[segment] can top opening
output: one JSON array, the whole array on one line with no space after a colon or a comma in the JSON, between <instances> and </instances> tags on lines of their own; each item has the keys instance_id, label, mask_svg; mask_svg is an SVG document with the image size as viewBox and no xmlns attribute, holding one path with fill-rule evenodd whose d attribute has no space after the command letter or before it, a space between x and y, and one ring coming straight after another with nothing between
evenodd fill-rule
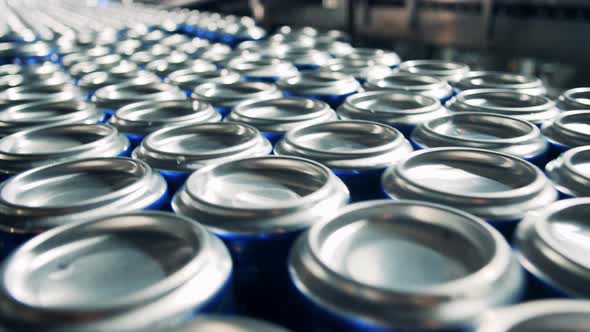
<instances>
[{"instance_id":1,"label":"can top opening","mask_svg":"<svg viewBox=\"0 0 590 332\"><path fill-rule=\"evenodd\" d=\"M590 137L590 110L588 111L572 111L563 113L555 119L554 125L565 131L567 131L577 136L581 136Z\"/></svg>"},{"instance_id":2,"label":"can top opening","mask_svg":"<svg viewBox=\"0 0 590 332\"><path fill-rule=\"evenodd\" d=\"M346 103L369 113L406 113L423 113L438 110L441 106L439 101L431 97L383 91L372 92L360 93L347 98Z\"/></svg>"},{"instance_id":3,"label":"can top opening","mask_svg":"<svg viewBox=\"0 0 590 332\"><path fill-rule=\"evenodd\" d=\"M547 98L543 96L538 96L507 90L493 90L474 90L459 94L457 97L462 102L468 105L489 110L504 110L508 109L514 111L530 112L536 109L550 107L552 106L552 102Z\"/></svg>"},{"instance_id":4,"label":"can top opening","mask_svg":"<svg viewBox=\"0 0 590 332\"><path fill-rule=\"evenodd\" d=\"M590 182L590 147L586 146L581 146L569 150L563 153L556 159L547 164L546 169L547 175L559 190L571 196L587 196L590 192L589 188Z\"/></svg>"},{"instance_id":5,"label":"can top opening","mask_svg":"<svg viewBox=\"0 0 590 332\"><path fill-rule=\"evenodd\" d=\"M563 95L566 101L570 101L577 104L581 107L590 107L590 88L577 88L566 91Z\"/></svg>"},{"instance_id":6,"label":"can top opening","mask_svg":"<svg viewBox=\"0 0 590 332\"><path fill-rule=\"evenodd\" d=\"M538 79L534 77L505 72L495 72L482 71L478 72L471 72L459 82L463 85L474 88L511 88L516 89L533 88L542 86L542 82Z\"/></svg>"},{"instance_id":7,"label":"can top opening","mask_svg":"<svg viewBox=\"0 0 590 332\"><path fill-rule=\"evenodd\" d=\"M368 84L380 88L386 88L401 89L410 91L419 90L425 90L436 89L447 84L443 81L434 77L419 75L397 73L378 79L369 79Z\"/></svg>"}]
</instances>

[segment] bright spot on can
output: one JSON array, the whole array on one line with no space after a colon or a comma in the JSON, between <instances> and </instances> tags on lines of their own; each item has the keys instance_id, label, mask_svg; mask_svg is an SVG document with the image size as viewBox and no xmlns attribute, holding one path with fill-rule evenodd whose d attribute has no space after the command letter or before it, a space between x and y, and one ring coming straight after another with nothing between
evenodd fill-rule
<instances>
[{"instance_id":1,"label":"bright spot on can","mask_svg":"<svg viewBox=\"0 0 590 332\"><path fill-rule=\"evenodd\" d=\"M581 88L576 88L565 91L562 95L558 97L557 102L557 107L561 110L565 111L574 110L586 110L590 109L590 87L579 87Z\"/></svg>"},{"instance_id":2,"label":"bright spot on can","mask_svg":"<svg viewBox=\"0 0 590 332\"><path fill-rule=\"evenodd\" d=\"M245 81L275 82L280 79L291 77L296 75L298 72L297 68L292 64L283 60L274 58L264 58L256 60L243 59L239 57L229 61L227 68L239 73Z\"/></svg>"},{"instance_id":3,"label":"bright spot on can","mask_svg":"<svg viewBox=\"0 0 590 332\"><path fill-rule=\"evenodd\" d=\"M588 165L590 165L590 146L583 146L571 149L563 153L556 159L548 163L545 169L548 177L553 183L555 187L560 193L563 198L576 197L585 197L590 196L590 169Z\"/></svg>"},{"instance_id":4,"label":"bright spot on can","mask_svg":"<svg viewBox=\"0 0 590 332\"><path fill-rule=\"evenodd\" d=\"M289 332L288 330L280 326L263 321L239 316L219 315L199 315L196 319L189 323L177 328L167 328L165 332Z\"/></svg>"},{"instance_id":5,"label":"bright spot on can","mask_svg":"<svg viewBox=\"0 0 590 332\"><path fill-rule=\"evenodd\" d=\"M106 86L124 83L126 82L135 80L136 83L143 82L145 84L160 83L160 78L155 74L144 70L125 72L115 72L108 70L104 71L99 71L87 74L81 77L78 83L78 87L88 102L90 101L96 90Z\"/></svg>"},{"instance_id":6,"label":"bright spot on can","mask_svg":"<svg viewBox=\"0 0 590 332\"><path fill-rule=\"evenodd\" d=\"M207 69L193 67L189 69L183 69L170 73L166 79L165 82L175 85L179 87L186 92L187 96L190 96L195 88L201 84L210 83L215 83L228 84L235 83L241 80L241 77L239 73L226 69L216 69L216 65L211 65L213 66Z\"/></svg>"}]
</instances>

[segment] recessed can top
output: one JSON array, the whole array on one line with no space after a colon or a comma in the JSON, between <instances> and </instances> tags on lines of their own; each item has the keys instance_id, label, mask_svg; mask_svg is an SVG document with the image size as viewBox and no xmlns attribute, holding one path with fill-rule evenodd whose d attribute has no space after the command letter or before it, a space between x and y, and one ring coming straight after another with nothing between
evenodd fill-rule
<instances>
[{"instance_id":1,"label":"recessed can top","mask_svg":"<svg viewBox=\"0 0 590 332\"><path fill-rule=\"evenodd\" d=\"M459 81L469 73L470 69L466 64L441 60L412 60L403 62L399 66L399 70L407 73L437 77L449 81Z\"/></svg>"},{"instance_id":2,"label":"recessed can top","mask_svg":"<svg viewBox=\"0 0 590 332\"><path fill-rule=\"evenodd\" d=\"M576 88L565 91L557 100L557 106L562 110L585 110L590 109L590 87L579 87L581 88Z\"/></svg>"},{"instance_id":3,"label":"recessed can top","mask_svg":"<svg viewBox=\"0 0 590 332\"><path fill-rule=\"evenodd\" d=\"M181 100L187 99L185 92L181 90L177 87L166 83L154 83L141 79L133 79L126 82L108 86L98 89L92 97L92 101L98 108L107 109L118 109L124 106L135 102L146 101Z\"/></svg>"},{"instance_id":4,"label":"recessed can top","mask_svg":"<svg viewBox=\"0 0 590 332\"><path fill-rule=\"evenodd\" d=\"M209 315L199 315L199 317L191 322L180 327L171 329L166 329L166 331L173 332L253 332L289 332L285 328L263 321L243 317L235 316Z\"/></svg>"},{"instance_id":5,"label":"recessed can top","mask_svg":"<svg viewBox=\"0 0 590 332\"><path fill-rule=\"evenodd\" d=\"M21 104L35 102L42 102L55 100L68 101L81 99L80 92L76 87L70 84L65 85L61 84L53 85L34 84L32 85L25 85L13 87L0 92L0 108Z\"/></svg>"},{"instance_id":6,"label":"recessed can top","mask_svg":"<svg viewBox=\"0 0 590 332\"><path fill-rule=\"evenodd\" d=\"M364 85L365 89L369 91L375 91L384 90L396 92L419 94L422 95L435 98L440 100L441 99L449 97L452 93L453 88L446 81L439 78L428 76L403 73L398 72L384 77L372 77L367 80Z\"/></svg>"},{"instance_id":7,"label":"recessed can top","mask_svg":"<svg viewBox=\"0 0 590 332\"><path fill-rule=\"evenodd\" d=\"M111 214L115 211L122 212L140 210L152 205L166 192L166 184L163 178L143 162L126 158L97 158L70 161L39 167L19 174L2 183L0 187L0 227L11 232L39 232L54 227L81 220L87 220L100 216Z\"/></svg>"},{"instance_id":8,"label":"recessed can top","mask_svg":"<svg viewBox=\"0 0 590 332\"><path fill-rule=\"evenodd\" d=\"M548 163L546 167L546 171L547 175L559 191L569 196L580 197L590 196L590 146L582 146L567 151L563 153L556 159Z\"/></svg>"},{"instance_id":9,"label":"recessed can top","mask_svg":"<svg viewBox=\"0 0 590 332\"><path fill-rule=\"evenodd\" d=\"M302 71L296 76L277 81L277 86L282 90L291 93L306 95L344 95L353 93L359 91L361 87L357 80L352 76L336 72L320 71Z\"/></svg>"},{"instance_id":10,"label":"recessed can top","mask_svg":"<svg viewBox=\"0 0 590 332\"><path fill-rule=\"evenodd\" d=\"M373 48L354 48L352 52L344 56L345 59L350 59L354 60L358 59L365 60L373 60L376 64L385 66L392 67L399 65L401 61L400 57L394 52L381 49Z\"/></svg>"},{"instance_id":11,"label":"recessed can top","mask_svg":"<svg viewBox=\"0 0 590 332\"><path fill-rule=\"evenodd\" d=\"M477 217L449 207L418 201L398 201L376 200L351 205L340 210L334 217L314 225L295 245L291 252L289 267L291 276L297 288L314 302L320 303L332 312L385 329L409 329L430 330L433 326L442 329L472 324L483 310L516 301L524 278L509 246L499 233Z\"/></svg>"},{"instance_id":12,"label":"recessed can top","mask_svg":"<svg viewBox=\"0 0 590 332\"><path fill-rule=\"evenodd\" d=\"M539 124L552 119L559 114L559 110L551 100L544 96L538 96L511 90L501 89L479 89L475 90L469 90L459 93L451 102L448 106L451 111L458 112L482 112L495 113L510 116L535 123Z\"/></svg>"},{"instance_id":13,"label":"recessed can top","mask_svg":"<svg viewBox=\"0 0 590 332\"><path fill-rule=\"evenodd\" d=\"M307 48L297 48L290 45L275 45L271 47L270 53L279 58L292 63L296 65L306 65L323 66L327 64L331 59L330 55L326 52L321 51Z\"/></svg>"},{"instance_id":14,"label":"recessed can top","mask_svg":"<svg viewBox=\"0 0 590 332\"><path fill-rule=\"evenodd\" d=\"M376 79L385 77L393 73L393 71L389 66L381 65L376 61L369 59L353 59L342 58L338 59L332 59L321 69L329 71L337 72L353 76L358 80L363 81L370 79Z\"/></svg>"},{"instance_id":15,"label":"recessed can top","mask_svg":"<svg viewBox=\"0 0 590 332\"><path fill-rule=\"evenodd\" d=\"M275 84L260 82L244 82L240 81L231 84L209 83L202 84L196 88L193 93L193 98L211 103L215 107L231 108L246 100L261 100L281 97L282 93L277 88Z\"/></svg>"},{"instance_id":16,"label":"recessed can top","mask_svg":"<svg viewBox=\"0 0 590 332\"><path fill-rule=\"evenodd\" d=\"M0 56L25 56L27 57L32 56L45 57L51 55L51 49L48 44L44 42L38 41L39 42L27 43L20 43L6 42L0 43Z\"/></svg>"},{"instance_id":17,"label":"recessed can top","mask_svg":"<svg viewBox=\"0 0 590 332\"><path fill-rule=\"evenodd\" d=\"M554 119L543 124L542 129L543 135L552 142L568 147L574 147L590 145L590 110L585 110L581 111L569 111L561 113Z\"/></svg>"},{"instance_id":18,"label":"recessed can top","mask_svg":"<svg viewBox=\"0 0 590 332\"><path fill-rule=\"evenodd\" d=\"M530 76L505 72L481 71L474 71L476 72L471 72L459 81L453 84L453 86L462 91L476 89L485 89L489 88L494 89L507 89L533 95L544 95L546 92L543 82L538 78Z\"/></svg>"},{"instance_id":19,"label":"recessed can top","mask_svg":"<svg viewBox=\"0 0 590 332\"><path fill-rule=\"evenodd\" d=\"M537 126L526 121L491 113L469 113L465 112L446 115L421 124L413 131L411 136L413 141L423 148L446 147L451 146L481 148L510 154L523 158L533 158L547 151L548 145Z\"/></svg>"},{"instance_id":20,"label":"recessed can top","mask_svg":"<svg viewBox=\"0 0 590 332\"><path fill-rule=\"evenodd\" d=\"M133 212L74 223L48 231L26 243L8 260L1 271L2 281L0 296L4 304L0 310L4 321L33 330L93 330L144 331L185 317L206 304L223 286L230 276L232 265L229 254L222 242L199 224L185 218L168 213L156 212Z\"/></svg>"},{"instance_id":21,"label":"recessed can top","mask_svg":"<svg viewBox=\"0 0 590 332\"><path fill-rule=\"evenodd\" d=\"M284 133L296 127L304 125L308 125L335 120L337 120L337 114L325 103L317 100L295 97L283 97L281 98L271 99L259 101L247 101L238 105L227 117L224 121L229 121L245 123L253 126L263 132Z\"/></svg>"},{"instance_id":22,"label":"recessed can top","mask_svg":"<svg viewBox=\"0 0 590 332\"><path fill-rule=\"evenodd\" d=\"M291 63L278 59L267 59L251 60L239 58L235 58L229 62L227 68L239 73L243 76L249 78L271 78L275 79L291 77L297 74L297 68Z\"/></svg>"},{"instance_id":23,"label":"recessed can top","mask_svg":"<svg viewBox=\"0 0 590 332\"><path fill-rule=\"evenodd\" d=\"M542 209L530 212L519 225L515 234L515 243L518 249L518 258L529 271L562 292L573 297L590 298L590 261L587 252L590 241L590 223L587 218L590 208L590 198L577 198L573 199L562 200Z\"/></svg>"},{"instance_id":24,"label":"recessed can top","mask_svg":"<svg viewBox=\"0 0 590 332\"><path fill-rule=\"evenodd\" d=\"M139 84L153 84L161 82L160 78L154 73L147 71L131 71L127 73L116 73L108 70L106 71L99 71L87 74L81 77L78 83L79 88L85 91L95 91L103 87L111 85L123 83L127 81L135 80L136 83L143 82Z\"/></svg>"},{"instance_id":25,"label":"recessed can top","mask_svg":"<svg viewBox=\"0 0 590 332\"><path fill-rule=\"evenodd\" d=\"M43 77L50 76L57 72L61 72L61 68L57 64L50 62L44 62L40 64L19 65L15 64L8 64L0 66L0 76L17 74L22 75L28 77Z\"/></svg>"},{"instance_id":26,"label":"recessed can top","mask_svg":"<svg viewBox=\"0 0 590 332\"><path fill-rule=\"evenodd\" d=\"M14 87L20 86L26 88L21 90L12 96L12 102L19 102L19 100L25 100L28 98L37 98L29 93L36 91L46 91L50 93L58 92L60 88L66 90L71 90L71 92L76 92L71 83L71 77L60 71L59 72L55 72L49 75L37 76L29 76L21 74L8 75L0 76L0 88L4 90ZM64 97L68 94L61 94Z\"/></svg>"},{"instance_id":27,"label":"recessed can top","mask_svg":"<svg viewBox=\"0 0 590 332\"><path fill-rule=\"evenodd\" d=\"M517 157L484 149L451 147L449 148L439 148L417 151L409 157L386 170L382 179L384 191L391 197L397 199L413 199L448 205L472 213L489 221L511 221L520 219L528 212L542 207L556 200L557 193L543 173L535 166Z\"/></svg>"},{"instance_id":28,"label":"recessed can top","mask_svg":"<svg viewBox=\"0 0 590 332\"><path fill-rule=\"evenodd\" d=\"M301 230L316 222L323 220L348 202L349 194L344 184L329 169L308 159L274 156L267 156L237 160L204 168L195 172L189 177L184 186L174 197L172 207L175 212L197 220L217 233L226 234L236 233L253 234L267 234Z\"/></svg>"},{"instance_id":29,"label":"recessed can top","mask_svg":"<svg viewBox=\"0 0 590 332\"><path fill-rule=\"evenodd\" d=\"M158 58L146 64L146 69L155 73L161 76L166 76L174 71L191 67L191 62L186 54L181 52L174 52L165 57Z\"/></svg>"},{"instance_id":30,"label":"recessed can top","mask_svg":"<svg viewBox=\"0 0 590 332\"><path fill-rule=\"evenodd\" d=\"M192 91L199 85L207 83L214 83L229 84L238 82L241 78L240 73L226 69L215 69L215 68L204 70L190 68L192 69L184 69L172 72L167 76L166 82L177 86L186 91Z\"/></svg>"},{"instance_id":31,"label":"recessed can top","mask_svg":"<svg viewBox=\"0 0 590 332\"><path fill-rule=\"evenodd\" d=\"M275 146L275 154L282 155L299 156L317 161L332 169L343 170L375 169L387 167L408 156L412 152L412 147L399 131L389 126L374 122L362 121L332 121L323 123L301 127L289 131L281 141Z\"/></svg>"},{"instance_id":32,"label":"recessed can top","mask_svg":"<svg viewBox=\"0 0 590 332\"><path fill-rule=\"evenodd\" d=\"M152 101L140 102L129 104L117 110L109 120L109 123L125 133L140 135L146 135L164 127L211 122L217 122L221 120L221 115L213 109L210 104L196 100L171 100L167 101Z\"/></svg>"},{"instance_id":33,"label":"recessed can top","mask_svg":"<svg viewBox=\"0 0 590 332\"><path fill-rule=\"evenodd\" d=\"M190 41L191 38L183 34L175 33L158 40L157 41L159 44L171 47L175 47Z\"/></svg>"}]
</instances>

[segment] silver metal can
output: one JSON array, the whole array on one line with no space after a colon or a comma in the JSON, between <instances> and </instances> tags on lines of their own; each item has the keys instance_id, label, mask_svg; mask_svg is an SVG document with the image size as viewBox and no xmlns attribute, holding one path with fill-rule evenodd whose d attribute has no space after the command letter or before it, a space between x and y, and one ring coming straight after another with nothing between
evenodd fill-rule
<instances>
[{"instance_id":1,"label":"silver metal can","mask_svg":"<svg viewBox=\"0 0 590 332\"><path fill-rule=\"evenodd\" d=\"M270 59L266 58L255 60L242 59L238 57L229 62L227 68L239 73L245 81L274 82L280 79L291 77L297 75L298 71L296 67L291 63L278 59Z\"/></svg>"},{"instance_id":2,"label":"silver metal can","mask_svg":"<svg viewBox=\"0 0 590 332\"><path fill-rule=\"evenodd\" d=\"M38 64L47 61L54 61L58 57L54 56L54 52L47 43L40 41L30 43L12 42L0 42L0 64L9 64L11 63L28 65L29 64Z\"/></svg>"},{"instance_id":3,"label":"silver metal can","mask_svg":"<svg viewBox=\"0 0 590 332\"><path fill-rule=\"evenodd\" d=\"M155 74L151 72L143 70L137 70L126 72L108 70L104 71L99 71L87 74L80 78L77 84L82 93L85 97L87 101L90 101L97 89L111 85L120 84L129 81L135 80L136 83L141 84L155 84L161 82L160 78Z\"/></svg>"},{"instance_id":4,"label":"silver metal can","mask_svg":"<svg viewBox=\"0 0 590 332\"><path fill-rule=\"evenodd\" d=\"M555 105L555 103L545 96L532 95L516 91L497 89L480 89L476 90L468 90L460 93L446 105L451 111L458 112L481 112L501 114L528 121L540 126L544 122L553 119L559 114L559 110Z\"/></svg>"},{"instance_id":5,"label":"silver metal can","mask_svg":"<svg viewBox=\"0 0 590 332\"><path fill-rule=\"evenodd\" d=\"M374 60L370 59L356 59L339 58L328 61L327 63L322 69L322 70L340 73L353 76L361 83L363 83L370 79L377 79L385 77L392 74L394 72L390 67L380 64Z\"/></svg>"},{"instance_id":6,"label":"silver metal can","mask_svg":"<svg viewBox=\"0 0 590 332\"><path fill-rule=\"evenodd\" d=\"M389 67L394 67L398 66L401 62L400 57L394 52L381 49L373 48L354 48L352 52L343 56L344 59L361 60L370 60L374 61L377 65L383 65Z\"/></svg>"},{"instance_id":7,"label":"silver metal can","mask_svg":"<svg viewBox=\"0 0 590 332\"><path fill-rule=\"evenodd\" d=\"M263 321L250 318L235 316L211 315L200 315L198 318L183 326L173 329L167 329L168 332L250 332L289 332L285 328Z\"/></svg>"},{"instance_id":8,"label":"silver metal can","mask_svg":"<svg viewBox=\"0 0 590 332\"><path fill-rule=\"evenodd\" d=\"M105 46L94 46L94 47L87 49L80 50L79 52L69 54L62 57L61 62L65 68L69 68L77 63L82 61L86 61L105 56L110 54L111 52L110 48Z\"/></svg>"},{"instance_id":9,"label":"silver metal can","mask_svg":"<svg viewBox=\"0 0 590 332\"><path fill-rule=\"evenodd\" d=\"M428 76L403 73L398 72L384 77L369 78L364 84L364 88L369 91L383 91L381 90L403 93L417 94L438 99L443 104L454 96L452 86L446 81L439 78Z\"/></svg>"},{"instance_id":10,"label":"silver metal can","mask_svg":"<svg viewBox=\"0 0 590 332\"><path fill-rule=\"evenodd\" d=\"M136 63L140 68L144 68L147 64L157 59L164 58L168 55L174 50L166 46L160 45L155 45L148 50L142 50L130 56L129 60Z\"/></svg>"},{"instance_id":11,"label":"silver metal can","mask_svg":"<svg viewBox=\"0 0 590 332\"><path fill-rule=\"evenodd\" d=\"M542 81L538 78L531 76L506 72L482 71L474 71L463 77L460 81L453 83L453 86L460 91L463 91L477 89L506 89L532 95L545 95L547 91Z\"/></svg>"},{"instance_id":12,"label":"silver metal can","mask_svg":"<svg viewBox=\"0 0 590 332\"><path fill-rule=\"evenodd\" d=\"M41 76L29 76L21 74L8 75L0 76L0 89L5 90L13 87L22 86L26 87L26 90L35 90L33 89L44 90L57 91L61 88L66 89L72 89L71 78L62 72L54 72L53 74Z\"/></svg>"},{"instance_id":13,"label":"silver metal can","mask_svg":"<svg viewBox=\"0 0 590 332\"><path fill-rule=\"evenodd\" d=\"M57 72L61 72L61 68L56 64L52 62L44 62L39 64L21 65L14 64L0 65L0 77L7 75L13 75L18 74L27 77L37 77L41 78L51 76Z\"/></svg>"},{"instance_id":14,"label":"silver metal can","mask_svg":"<svg viewBox=\"0 0 590 332\"><path fill-rule=\"evenodd\" d=\"M178 70L169 74L165 81L166 82L177 86L186 92L188 97L196 87L202 84L209 83L231 84L240 81L241 77L239 73L226 69L216 69L215 65L212 65L209 69L202 67ZM204 61L202 62L209 63Z\"/></svg>"},{"instance_id":15,"label":"silver metal can","mask_svg":"<svg viewBox=\"0 0 590 332\"><path fill-rule=\"evenodd\" d=\"M563 153L556 159L548 163L545 169L548 177L552 182L563 198L576 197L585 197L590 196L590 170L587 166L590 161L590 146L583 146L571 149Z\"/></svg>"},{"instance_id":16,"label":"silver metal can","mask_svg":"<svg viewBox=\"0 0 590 332\"><path fill-rule=\"evenodd\" d=\"M124 57L124 58L128 58L139 51L142 47L142 42L136 39L126 39L124 40L118 41L114 46L114 53L118 54Z\"/></svg>"},{"instance_id":17,"label":"silver metal can","mask_svg":"<svg viewBox=\"0 0 590 332\"><path fill-rule=\"evenodd\" d=\"M399 64L399 71L414 74L430 76L436 77L451 82L459 81L467 75L471 71L468 65L462 63L452 62L441 60L412 60L410 61L406 61Z\"/></svg>"},{"instance_id":18,"label":"silver metal can","mask_svg":"<svg viewBox=\"0 0 590 332\"><path fill-rule=\"evenodd\" d=\"M117 54L110 54L104 56L79 62L71 66L68 70L69 75L76 79L76 80L89 73L118 66L122 69L133 66L133 70L137 70L137 65L129 61L125 61L121 64L122 60L121 56Z\"/></svg>"},{"instance_id":19,"label":"silver metal can","mask_svg":"<svg viewBox=\"0 0 590 332\"><path fill-rule=\"evenodd\" d=\"M326 52L308 48L300 48L289 45L274 45L269 51L273 56L294 64L298 70L314 70L326 65L331 59L330 55Z\"/></svg>"},{"instance_id":20,"label":"silver metal can","mask_svg":"<svg viewBox=\"0 0 590 332\"><path fill-rule=\"evenodd\" d=\"M321 101L312 99L296 97L283 97L274 99L245 101L234 108L234 109L225 119L225 121L238 122L248 124L257 128L273 144L283 137L285 133L294 128L300 126L309 125L331 121L339 119L336 114L329 105Z\"/></svg>"},{"instance_id":21,"label":"silver metal can","mask_svg":"<svg viewBox=\"0 0 590 332\"><path fill-rule=\"evenodd\" d=\"M165 57L158 58L150 62L145 66L146 70L152 71L157 74L162 78L165 78L169 74L174 71L182 69L189 68L192 66L191 62L186 54L178 51L174 51Z\"/></svg>"},{"instance_id":22,"label":"silver metal can","mask_svg":"<svg viewBox=\"0 0 590 332\"><path fill-rule=\"evenodd\" d=\"M349 119L373 121L386 124L394 127L400 131L407 137L417 125L425 122L448 114L448 110L436 99L432 97L389 91L375 91L371 92L363 92L347 97L344 102L337 110L338 115L343 119Z\"/></svg>"},{"instance_id":23,"label":"silver metal can","mask_svg":"<svg viewBox=\"0 0 590 332\"><path fill-rule=\"evenodd\" d=\"M479 322L475 332L521 332L544 331L584 331L590 324L590 301L578 300L555 300L533 301L503 308L496 309L484 315L481 321Z\"/></svg>"},{"instance_id":24,"label":"silver metal can","mask_svg":"<svg viewBox=\"0 0 590 332\"><path fill-rule=\"evenodd\" d=\"M456 113L439 117L418 125L411 135L411 141L416 148L423 149L442 147L467 147L485 149L510 154L527 160L538 166L543 167L547 160L549 145L537 126L529 122L506 116L490 113Z\"/></svg>"},{"instance_id":25,"label":"silver metal can","mask_svg":"<svg viewBox=\"0 0 590 332\"><path fill-rule=\"evenodd\" d=\"M577 198L559 201L544 208L529 213L519 225L515 233L515 244L517 256L522 266L528 273L529 278L527 295L528 299L560 297L590 298L590 264L585 250L590 237L585 228L587 224L587 217L590 212L590 198Z\"/></svg>"},{"instance_id":26,"label":"silver metal can","mask_svg":"<svg viewBox=\"0 0 590 332\"><path fill-rule=\"evenodd\" d=\"M53 100L68 101L74 101L83 99L79 90L72 84L58 84L56 85L27 85L12 87L0 92L0 109L27 103L53 101Z\"/></svg>"},{"instance_id":27,"label":"silver metal can","mask_svg":"<svg viewBox=\"0 0 590 332\"><path fill-rule=\"evenodd\" d=\"M328 167L346 184L350 191L352 201L358 201L385 197L381 188L381 177L385 168L407 157L413 150L410 144L399 131L389 126L375 122L361 121L333 121L312 125L299 127L287 132L285 136L275 147L275 154L302 157L317 161Z\"/></svg>"},{"instance_id":28,"label":"silver metal can","mask_svg":"<svg viewBox=\"0 0 590 332\"><path fill-rule=\"evenodd\" d=\"M3 281L0 288L0 315L4 323L21 331L49 331L53 332L78 331L145 331L161 328L172 328L188 321L196 314L223 311L222 306L229 298L230 279L232 264L229 254L222 242L197 223L169 213L153 212L136 212L97 218L89 221L77 222L48 231L23 245L4 265L0 273ZM9 276L15 282L5 282Z\"/></svg>"},{"instance_id":29,"label":"silver metal can","mask_svg":"<svg viewBox=\"0 0 590 332\"><path fill-rule=\"evenodd\" d=\"M384 190L392 199L413 199L448 205L476 215L488 221L510 239L516 225L526 213L543 207L557 200L558 194L542 171L530 163L512 155L482 149L450 147L452 148L437 148L419 151L386 170L382 180Z\"/></svg>"},{"instance_id":30,"label":"silver metal can","mask_svg":"<svg viewBox=\"0 0 590 332\"><path fill-rule=\"evenodd\" d=\"M176 50L184 53L188 55L192 59L197 59L201 57L205 52L207 52L210 46L210 42L204 39L194 38L187 42L176 46Z\"/></svg>"},{"instance_id":31,"label":"silver metal can","mask_svg":"<svg viewBox=\"0 0 590 332\"><path fill-rule=\"evenodd\" d=\"M570 110L585 110L590 109L590 87L581 87L568 90L558 97L557 102L557 107L561 110L567 111Z\"/></svg>"},{"instance_id":32,"label":"silver metal can","mask_svg":"<svg viewBox=\"0 0 590 332\"><path fill-rule=\"evenodd\" d=\"M190 42L191 38L186 35L178 33L174 33L167 36L163 36L163 38L156 40L159 44L170 47L174 47L175 48L179 46L188 42Z\"/></svg>"},{"instance_id":33,"label":"silver metal can","mask_svg":"<svg viewBox=\"0 0 590 332\"><path fill-rule=\"evenodd\" d=\"M290 254L289 265L290 277L298 294L291 307L304 311L296 317L306 317L302 331L440 331L471 330L484 310L516 302L520 297L523 285L523 274L507 243L498 232L478 218L456 209L420 201L393 201L379 200L349 205L328 221L315 224L308 232L297 241Z\"/></svg>"},{"instance_id":34,"label":"silver metal can","mask_svg":"<svg viewBox=\"0 0 590 332\"><path fill-rule=\"evenodd\" d=\"M560 114L552 120L544 123L541 129L543 134L549 141L551 145L551 159L558 157L563 152L575 147L590 145L590 110L584 110L582 111L568 111Z\"/></svg>"}]
</instances>

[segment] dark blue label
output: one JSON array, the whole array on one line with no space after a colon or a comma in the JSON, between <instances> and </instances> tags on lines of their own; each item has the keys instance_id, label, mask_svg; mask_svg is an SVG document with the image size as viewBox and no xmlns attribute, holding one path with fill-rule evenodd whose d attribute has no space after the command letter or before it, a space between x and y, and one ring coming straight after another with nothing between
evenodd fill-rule
<instances>
[{"instance_id":1,"label":"dark blue label","mask_svg":"<svg viewBox=\"0 0 590 332\"><path fill-rule=\"evenodd\" d=\"M186 181L186 179L190 176L191 172L178 172L174 171L160 170L160 174L166 179L169 189L170 195L173 196L176 191L183 186Z\"/></svg>"},{"instance_id":2,"label":"dark blue label","mask_svg":"<svg viewBox=\"0 0 590 332\"><path fill-rule=\"evenodd\" d=\"M132 148L134 148L140 145L144 137L143 135L131 134L127 134L127 136L130 142Z\"/></svg>"},{"instance_id":3,"label":"dark blue label","mask_svg":"<svg viewBox=\"0 0 590 332\"><path fill-rule=\"evenodd\" d=\"M230 108L221 107L217 107L215 110L220 114L221 114L224 119L229 113L230 113L232 109Z\"/></svg>"},{"instance_id":4,"label":"dark blue label","mask_svg":"<svg viewBox=\"0 0 590 332\"><path fill-rule=\"evenodd\" d=\"M334 174L338 176L346 185L350 192L351 202L356 202L374 199L382 199L387 198L382 188L381 179L384 169L383 167L378 169L360 170L333 170Z\"/></svg>"},{"instance_id":5,"label":"dark blue label","mask_svg":"<svg viewBox=\"0 0 590 332\"><path fill-rule=\"evenodd\" d=\"M284 137L284 133L278 133L266 132L262 132L262 135L270 141L273 146L281 139Z\"/></svg>"},{"instance_id":6,"label":"dark blue label","mask_svg":"<svg viewBox=\"0 0 590 332\"><path fill-rule=\"evenodd\" d=\"M553 141L549 141L549 151L548 160L553 160L559 157L562 153L567 151L568 150L572 148Z\"/></svg>"},{"instance_id":7,"label":"dark blue label","mask_svg":"<svg viewBox=\"0 0 590 332\"><path fill-rule=\"evenodd\" d=\"M279 77L273 76L244 76L243 75L242 80L252 82L258 82L275 83L278 79L279 81Z\"/></svg>"}]
</instances>

